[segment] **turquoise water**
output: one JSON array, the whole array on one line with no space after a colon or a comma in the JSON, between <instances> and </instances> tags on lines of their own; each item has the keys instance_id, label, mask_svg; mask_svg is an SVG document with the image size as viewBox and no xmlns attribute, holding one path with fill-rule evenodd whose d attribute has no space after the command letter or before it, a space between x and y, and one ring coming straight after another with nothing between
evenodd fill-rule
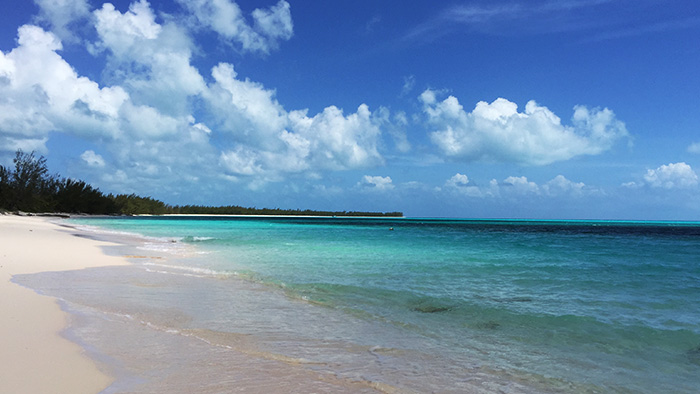
<instances>
[{"instance_id":1,"label":"turquoise water","mask_svg":"<svg viewBox=\"0 0 700 394\"><path fill-rule=\"evenodd\" d=\"M363 371L357 375L404 389L441 392L465 382L476 372L491 374L495 380L516 382L543 392L698 392L700 377L700 224L677 222L495 221L477 220L298 218L211 218L143 217L136 218L74 219L70 223L149 236L148 249L180 253L177 248L187 248L189 255L169 261L155 260L142 263L148 271L219 278L205 307L198 306L192 327L283 337L267 350L293 357L302 340L295 332L305 331L304 346L315 348L302 355L333 366L335 375L346 373L342 363L353 364L350 359L328 361L319 349L330 346L306 342L322 334L320 323L306 324L303 317L286 316L278 331L254 319L272 319L279 309L260 310L241 326L222 312L236 293L225 293L227 284L245 280L308 306L335 325L333 339L339 348L355 345L373 346L373 355L381 359L381 371ZM172 297L185 299L189 292L170 289ZM423 374L431 379L410 379Z\"/></svg>"}]
</instances>

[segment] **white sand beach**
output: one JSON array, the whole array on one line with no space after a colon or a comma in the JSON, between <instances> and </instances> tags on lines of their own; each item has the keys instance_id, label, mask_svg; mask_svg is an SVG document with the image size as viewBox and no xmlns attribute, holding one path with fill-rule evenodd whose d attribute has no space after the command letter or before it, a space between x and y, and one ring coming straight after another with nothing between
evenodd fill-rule
<instances>
[{"instance_id":1,"label":"white sand beach","mask_svg":"<svg viewBox=\"0 0 700 394\"><path fill-rule=\"evenodd\" d=\"M72 270L100 266L129 264L124 258L104 255L99 248L105 243L72 235L68 228L64 228L47 218L0 215L0 317L0 366L0 393L97 393L109 386L113 379L99 368L97 364L86 355L84 349L60 335L68 323L68 314L62 311L56 299L38 294L33 291L11 282L12 275L51 271Z\"/></svg>"}]
</instances>

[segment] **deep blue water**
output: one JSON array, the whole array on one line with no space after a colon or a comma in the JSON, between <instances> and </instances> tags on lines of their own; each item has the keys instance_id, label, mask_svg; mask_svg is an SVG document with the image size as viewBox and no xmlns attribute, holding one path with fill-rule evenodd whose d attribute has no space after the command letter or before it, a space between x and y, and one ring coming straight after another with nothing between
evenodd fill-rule
<instances>
[{"instance_id":1,"label":"deep blue water","mask_svg":"<svg viewBox=\"0 0 700 394\"><path fill-rule=\"evenodd\" d=\"M170 262L156 261L145 264L152 269L229 278L216 285L225 287L226 280L252 282L317 308L320 314L341 314L373 329L336 329L338 342L367 344L412 354L433 355L437 358L413 363L393 354L393 370L413 368L424 374L441 375L417 390L439 390L446 382L464 380L468 370L492 371L499 379L531 380L545 391L598 392L696 392L700 384L700 223L667 222L543 221L405 219L163 217L139 217L135 218L74 219L69 222L149 236L151 247L167 250L182 246L191 247L199 253ZM210 297L211 315L222 309L229 296ZM396 385L398 377L381 377L381 373L373 379ZM303 319L289 326L289 332L304 326ZM216 320L201 316L201 326ZM315 328L306 326L313 337Z\"/></svg>"}]
</instances>

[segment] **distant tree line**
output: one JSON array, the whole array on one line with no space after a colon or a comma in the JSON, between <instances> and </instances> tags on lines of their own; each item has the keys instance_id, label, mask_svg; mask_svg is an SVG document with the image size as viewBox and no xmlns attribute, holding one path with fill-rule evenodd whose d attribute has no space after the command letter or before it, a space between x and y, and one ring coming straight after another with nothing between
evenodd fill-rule
<instances>
[{"instance_id":1,"label":"distant tree line","mask_svg":"<svg viewBox=\"0 0 700 394\"><path fill-rule=\"evenodd\" d=\"M0 165L0 211L18 212L73 213L108 215L125 215L148 214L156 215L171 214L215 214L246 215L291 215L314 216L403 216L402 212L389 212L385 213L348 211L326 211L255 208L236 206L200 206L196 205L172 206L150 197L143 197L132 194L107 195L83 181L66 178L50 174L44 156L36 157L34 153L25 153L19 150L13 160L14 170Z\"/></svg>"},{"instance_id":2,"label":"distant tree line","mask_svg":"<svg viewBox=\"0 0 700 394\"><path fill-rule=\"evenodd\" d=\"M201 214L256 215L276 215L299 216L351 216L355 217L364 216L378 216L399 217L403 216L403 212L388 212L384 213L380 212L344 211L325 211L292 209L268 208L259 208L235 206L218 206L216 207L210 206L186 205L184 206L178 206L170 207L170 214Z\"/></svg>"}]
</instances>

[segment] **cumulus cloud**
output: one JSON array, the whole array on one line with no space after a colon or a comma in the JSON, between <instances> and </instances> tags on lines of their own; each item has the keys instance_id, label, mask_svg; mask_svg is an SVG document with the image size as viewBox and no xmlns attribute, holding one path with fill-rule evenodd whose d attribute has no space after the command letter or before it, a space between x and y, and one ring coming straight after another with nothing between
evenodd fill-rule
<instances>
[{"instance_id":1,"label":"cumulus cloud","mask_svg":"<svg viewBox=\"0 0 700 394\"><path fill-rule=\"evenodd\" d=\"M285 127L286 119L285 111L275 98L275 92L264 88L262 84L248 80L239 80L232 64L220 63L212 69L211 73L215 82L204 95L208 102L212 107L212 111L218 118L223 129L235 134L240 140L250 143L261 145L267 144L272 142L276 133Z\"/></svg>"},{"instance_id":2,"label":"cumulus cloud","mask_svg":"<svg viewBox=\"0 0 700 394\"><path fill-rule=\"evenodd\" d=\"M571 181L562 175L558 175L549 181L541 185L529 180L524 176L509 176L500 182L495 179L490 180L487 185L481 185L472 184L467 175L457 173L445 182L443 189L450 192L455 192L462 195L470 197L491 197L500 198L530 196L551 197L579 197L585 195L591 195L597 193L598 191L585 185L584 183Z\"/></svg>"},{"instance_id":3,"label":"cumulus cloud","mask_svg":"<svg viewBox=\"0 0 700 394\"><path fill-rule=\"evenodd\" d=\"M527 177L523 176L518 177L510 176L503 181L503 185L506 187L512 188L516 194L539 194L540 190L538 185L534 182L528 181Z\"/></svg>"},{"instance_id":4,"label":"cumulus cloud","mask_svg":"<svg viewBox=\"0 0 700 394\"><path fill-rule=\"evenodd\" d=\"M573 195L578 196L582 195L586 189L586 185L581 182L574 182L569 180L562 175L557 175L557 176L542 186L542 188L546 194L555 196L558 195L569 194Z\"/></svg>"},{"instance_id":5,"label":"cumulus cloud","mask_svg":"<svg viewBox=\"0 0 700 394\"><path fill-rule=\"evenodd\" d=\"M327 107L320 113L312 117L307 116L307 111L293 111L289 114L290 126L298 135L311 142L310 160L315 166L324 169L339 170L370 167L383 164L383 158L378 150L379 139L381 132L379 125L382 121L376 119L366 104L361 104L354 113L344 115L342 110L334 106Z\"/></svg>"},{"instance_id":6,"label":"cumulus cloud","mask_svg":"<svg viewBox=\"0 0 700 394\"><path fill-rule=\"evenodd\" d=\"M105 162L102 156L96 153L92 150L87 150L81 154L81 158L88 166L93 167L100 167L100 168L105 166Z\"/></svg>"},{"instance_id":7,"label":"cumulus cloud","mask_svg":"<svg viewBox=\"0 0 700 394\"><path fill-rule=\"evenodd\" d=\"M446 182L446 186L455 187L461 187L465 186L469 184L469 180L468 176L460 173L457 173Z\"/></svg>"},{"instance_id":8,"label":"cumulus cloud","mask_svg":"<svg viewBox=\"0 0 700 394\"><path fill-rule=\"evenodd\" d=\"M252 25L247 21L240 8L235 2L228 0L177 0L180 4L192 13L201 25L214 31L225 39L236 42L246 51L268 53L272 50L277 48L280 40L289 40L293 34L293 25L289 3L283 0L266 9L255 9L251 14L253 21Z\"/></svg>"},{"instance_id":9,"label":"cumulus cloud","mask_svg":"<svg viewBox=\"0 0 700 394\"><path fill-rule=\"evenodd\" d=\"M118 120L121 107L129 98L127 93L120 87L100 87L97 83L79 75L57 52L62 49L62 42L53 34L33 25L24 25L18 29L18 46L6 54L0 52L0 138L12 141L11 146L27 150L38 147L41 152L46 149L42 146L37 146L39 141L46 141L50 131L60 131L89 136L115 137L119 133Z\"/></svg>"},{"instance_id":10,"label":"cumulus cloud","mask_svg":"<svg viewBox=\"0 0 700 394\"><path fill-rule=\"evenodd\" d=\"M224 155L229 151L242 155L246 150L258 155L277 156L266 160L278 166L299 170L301 166L291 163L284 150L261 150L260 144L246 144L239 139L219 147L211 143L221 130L212 130L215 120L200 111L195 119L193 104L201 100L209 88L191 61L194 46L188 32L170 17L161 25L147 0L133 2L127 11L120 12L108 2L93 12L90 22L94 23L97 40L83 48L94 55L105 54L106 67L101 74L105 82L100 84L80 74L60 55L63 45L60 37L37 26L27 25L18 28L17 46L9 52L0 52L0 152L7 156L19 149L47 154L46 144L52 132L70 134L97 144L100 150L108 153L110 163L97 151L86 151L80 157L87 165L80 169L101 168L100 172L91 172L101 181L120 191L132 190L146 181L164 191L162 185L173 179L197 181L201 174L220 174L222 162L232 166L232 155ZM301 152L292 157L305 157L303 143L285 131L287 113L282 111L283 122L274 126L270 132L259 131L258 125L248 132L273 136L278 145ZM268 92L261 88L236 91L238 102L260 100L254 95ZM275 22L273 14L258 14L261 29L270 31ZM248 106L236 116L261 119L270 112L255 113L254 108ZM70 6L65 1L41 1L44 10ZM84 17L84 2L75 2L82 7L71 15ZM235 112L231 101L224 111ZM241 172L253 171L245 168Z\"/></svg>"},{"instance_id":11,"label":"cumulus cloud","mask_svg":"<svg viewBox=\"0 0 700 394\"><path fill-rule=\"evenodd\" d=\"M105 48L109 48L115 55L121 58L127 55L134 57L130 52L137 47L138 43L143 41L156 39L162 30L161 26L155 22L155 17L150 7L149 3L145 0L141 0L131 4L128 11L122 14L110 3L103 4L102 8L94 11L94 15L96 19L96 28L101 40L101 46Z\"/></svg>"},{"instance_id":12,"label":"cumulus cloud","mask_svg":"<svg viewBox=\"0 0 700 394\"><path fill-rule=\"evenodd\" d=\"M122 13L109 3L104 4L102 8L94 11L95 25L98 35L98 40L92 47L95 53L105 51L109 56L105 73L110 81L123 87L129 91L133 101L139 104L145 104L171 116L184 115L188 110L190 97L200 94L205 88L205 82L197 69L191 65L192 49L193 45L186 31L175 23L169 22L162 25L157 22L148 2L143 0L131 4L128 11Z\"/></svg>"},{"instance_id":13,"label":"cumulus cloud","mask_svg":"<svg viewBox=\"0 0 700 394\"><path fill-rule=\"evenodd\" d=\"M468 176L460 173L456 173L456 174L446 181L444 185L444 188L449 191L453 191L458 193L464 195L472 197L482 197L493 194L493 188L481 188L475 185L471 185Z\"/></svg>"},{"instance_id":14,"label":"cumulus cloud","mask_svg":"<svg viewBox=\"0 0 700 394\"><path fill-rule=\"evenodd\" d=\"M37 18L38 21L47 23L51 27L51 31L64 41L69 42L74 42L78 41L78 37L73 33L72 28L76 27L77 23L83 21L89 17L90 12L90 8L87 0L33 0L39 8L39 14Z\"/></svg>"},{"instance_id":15,"label":"cumulus cloud","mask_svg":"<svg viewBox=\"0 0 700 394\"><path fill-rule=\"evenodd\" d=\"M385 191L394 189L394 184L393 186L392 179L388 176L384 177L380 176L372 176L366 175L358 182L357 186L361 188L366 189L380 191Z\"/></svg>"},{"instance_id":16,"label":"cumulus cloud","mask_svg":"<svg viewBox=\"0 0 700 394\"><path fill-rule=\"evenodd\" d=\"M509 162L528 165L544 165L559 161L567 160L580 155L595 155L611 148L615 142L629 135L623 123L616 118L610 109L589 109L583 106L575 107L571 126L565 126L557 116L547 108L532 101L528 101L524 112L519 112L516 104L500 97L491 103L479 102L471 112L466 112L456 97L450 96L442 101L437 100L436 91L426 90L419 96L429 124L433 130L430 135L432 141L444 155L455 160L474 161Z\"/></svg>"},{"instance_id":17,"label":"cumulus cloud","mask_svg":"<svg viewBox=\"0 0 700 394\"><path fill-rule=\"evenodd\" d=\"M159 44L152 42L162 38L161 32L145 2L133 3L131 10L124 14L107 7L102 9L106 16L127 19L113 21L111 27L98 32L101 48L110 52L109 62L122 72L121 84L102 86L86 77L78 75L75 69L58 54L64 46L56 35L37 26L25 25L18 29L17 47L7 53L0 51L0 151L12 151L19 149L47 154L46 144L51 133L56 132L74 135L100 144L102 149L109 152L114 165L108 167L97 153L82 155L83 160L94 165L104 163L106 168L118 167L126 175L100 173L101 180L121 190L129 190L127 183L143 184L144 179L162 181L163 175L172 173L187 179L190 172L215 172L216 156L209 140L211 130L204 124L195 122L186 105L173 109L138 93L140 88L146 91L156 91L167 74L169 79L180 84L170 92L185 92L179 95L185 103L193 90L182 89L184 77L172 72L162 72L145 76L121 66L141 61L150 70L159 70L153 64L177 65L177 62L159 59L159 55L181 55L165 42ZM132 82L140 79L144 83L141 88ZM162 95L168 100L177 95L167 93ZM116 37L128 37L126 45ZM186 64L189 68L189 55L185 51ZM203 90L204 84L195 69L194 75L200 78ZM134 94L141 103L134 103Z\"/></svg>"},{"instance_id":18,"label":"cumulus cloud","mask_svg":"<svg viewBox=\"0 0 700 394\"><path fill-rule=\"evenodd\" d=\"M229 134L237 146L223 152L220 161L230 174L239 176L264 175L271 179L277 178L279 174L300 172L308 170L340 170L370 167L384 163L378 150L380 127L388 115L380 110L374 115L365 104L360 105L355 113L345 114L343 110L334 106L327 107L320 113L310 117L307 110L286 111L276 99L274 90L268 90L261 84L246 79L240 80L231 64L221 63L213 68L212 75L215 81L203 95L217 121L219 132Z\"/></svg>"},{"instance_id":19,"label":"cumulus cloud","mask_svg":"<svg viewBox=\"0 0 700 394\"><path fill-rule=\"evenodd\" d=\"M176 134L181 122L177 119L161 113L152 107L146 105L138 106L127 103L123 108L121 113L122 117L122 128L130 133L131 135L141 139L159 139Z\"/></svg>"},{"instance_id":20,"label":"cumulus cloud","mask_svg":"<svg viewBox=\"0 0 700 394\"><path fill-rule=\"evenodd\" d=\"M680 189L696 187L698 184L698 176L690 166L684 162L680 162L678 163L670 163L666 165L662 165L656 169L649 169L644 176L644 181L653 188L676 189Z\"/></svg>"}]
</instances>

